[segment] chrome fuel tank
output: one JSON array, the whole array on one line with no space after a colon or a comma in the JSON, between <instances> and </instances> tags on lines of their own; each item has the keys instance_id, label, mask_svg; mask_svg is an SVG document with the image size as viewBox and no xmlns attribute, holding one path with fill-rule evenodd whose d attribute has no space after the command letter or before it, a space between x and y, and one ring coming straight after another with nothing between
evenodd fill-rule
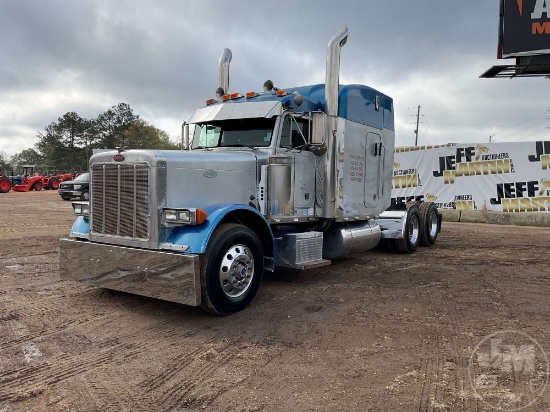
<instances>
[{"instance_id":1,"label":"chrome fuel tank","mask_svg":"<svg viewBox=\"0 0 550 412\"><path fill-rule=\"evenodd\" d=\"M379 243L381 236L381 227L372 220L367 222L359 222L340 224L336 225L327 231L323 233L323 258L328 259L337 259L349 254L360 253L372 249Z\"/></svg>"}]
</instances>

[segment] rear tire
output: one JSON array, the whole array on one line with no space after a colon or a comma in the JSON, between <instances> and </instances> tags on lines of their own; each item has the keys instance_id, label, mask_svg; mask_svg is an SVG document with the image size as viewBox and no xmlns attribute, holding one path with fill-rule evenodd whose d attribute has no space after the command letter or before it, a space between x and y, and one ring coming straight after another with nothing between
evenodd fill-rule
<instances>
[{"instance_id":1,"label":"rear tire","mask_svg":"<svg viewBox=\"0 0 550 412\"><path fill-rule=\"evenodd\" d=\"M211 238L206 253L201 258L201 305L204 310L215 315L227 315L245 308L253 299L259 288L263 273L263 251L259 239L252 230L244 226L236 224L222 224L216 229Z\"/></svg>"},{"instance_id":2,"label":"rear tire","mask_svg":"<svg viewBox=\"0 0 550 412\"><path fill-rule=\"evenodd\" d=\"M48 184L48 188L52 190L58 190L59 186L59 179L57 178L53 178L51 179L50 179Z\"/></svg>"},{"instance_id":3,"label":"rear tire","mask_svg":"<svg viewBox=\"0 0 550 412\"><path fill-rule=\"evenodd\" d=\"M11 184L8 178L0 178L0 193L5 193L9 192L11 188Z\"/></svg>"},{"instance_id":4,"label":"rear tire","mask_svg":"<svg viewBox=\"0 0 550 412\"><path fill-rule=\"evenodd\" d=\"M432 202L423 202L420 206L419 210L420 214L420 245L425 246L432 246L436 241L439 232L438 211L436 205Z\"/></svg>"},{"instance_id":5,"label":"rear tire","mask_svg":"<svg viewBox=\"0 0 550 412\"><path fill-rule=\"evenodd\" d=\"M408 206L404 235L403 239L395 239L394 244L396 251L403 253L410 254L415 252L419 244L420 238L420 215L419 208L415 203Z\"/></svg>"}]
</instances>

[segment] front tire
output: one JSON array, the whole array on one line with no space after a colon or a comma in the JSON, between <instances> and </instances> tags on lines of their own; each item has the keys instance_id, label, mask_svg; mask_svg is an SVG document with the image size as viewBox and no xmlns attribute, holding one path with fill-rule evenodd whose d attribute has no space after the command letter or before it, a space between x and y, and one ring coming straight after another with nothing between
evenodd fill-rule
<instances>
[{"instance_id":1,"label":"front tire","mask_svg":"<svg viewBox=\"0 0 550 412\"><path fill-rule=\"evenodd\" d=\"M35 183L33 187L35 191L40 191L42 188L42 183Z\"/></svg>"},{"instance_id":2,"label":"front tire","mask_svg":"<svg viewBox=\"0 0 550 412\"><path fill-rule=\"evenodd\" d=\"M82 191L81 196L80 196L82 201L89 201L89 191L90 190L86 189Z\"/></svg>"},{"instance_id":3,"label":"front tire","mask_svg":"<svg viewBox=\"0 0 550 412\"><path fill-rule=\"evenodd\" d=\"M263 273L263 251L259 239L252 230L244 226L236 224L222 224L216 230L212 236L206 252L201 258L201 305L204 310L214 315L227 315L245 308L253 299L259 288Z\"/></svg>"}]
</instances>

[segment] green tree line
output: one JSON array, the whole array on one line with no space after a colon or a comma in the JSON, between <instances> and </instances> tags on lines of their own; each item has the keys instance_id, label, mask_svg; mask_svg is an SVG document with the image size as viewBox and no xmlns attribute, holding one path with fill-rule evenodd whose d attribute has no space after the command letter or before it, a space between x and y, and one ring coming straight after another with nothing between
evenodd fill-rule
<instances>
[{"instance_id":1,"label":"green tree line","mask_svg":"<svg viewBox=\"0 0 550 412\"><path fill-rule=\"evenodd\" d=\"M54 167L59 171L84 170L88 168L88 161L94 149L113 149L119 147L123 147L127 149L178 149L179 145L171 140L169 135L164 131L152 126L135 114L129 104L119 103L92 119L83 118L75 112L69 112L58 118L57 122L53 122L37 133L38 142L31 148L26 149L9 158L5 153L0 152L0 169L6 173L12 170L19 174L22 165L29 164L37 165L37 172L50 167Z\"/></svg>"}]
</instances>

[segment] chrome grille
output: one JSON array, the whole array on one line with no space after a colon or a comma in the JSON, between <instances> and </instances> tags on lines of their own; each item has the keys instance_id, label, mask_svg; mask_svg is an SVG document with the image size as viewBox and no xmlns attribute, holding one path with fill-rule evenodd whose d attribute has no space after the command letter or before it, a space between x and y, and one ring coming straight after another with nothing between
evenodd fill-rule
<instances>
[{"instance_id":1,"label":"chrome grille","mask_svg":"<svg viewBox=\"0 0 550 412\"><path fill-rule=\"evenodd\" d=\"M149 169L146 163L125 164L107 163L105 164L94 164L92 168L91 191L92 233L135 239L149 239L149 200L148 196L149 186Z\"/></svg>"}]
</instances>

